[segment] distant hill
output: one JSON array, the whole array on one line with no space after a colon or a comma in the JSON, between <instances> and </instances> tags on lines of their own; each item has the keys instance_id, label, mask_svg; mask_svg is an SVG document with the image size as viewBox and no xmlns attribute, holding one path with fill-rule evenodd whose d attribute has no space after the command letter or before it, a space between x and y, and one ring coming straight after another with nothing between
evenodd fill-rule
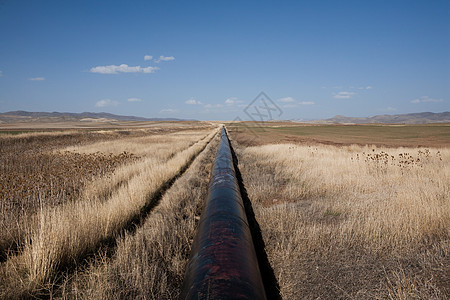
<instances>
[{"instance_id":1,"label":"distant hill","mask_svg":"<svg viewBox=\"0 0 450 300\"><path fill-rule=\"evenodd\" d=\"M435 113L429 112L424 112L420 113L401 114L395 115L378 115L370 117L365 118L357 117L349 117L338 115L332 118L316 121L313 123L330 123L353 124L382 123L399 124L416 124L439 123L450 123L450 112Z\"/></svg>"},{"instance_id":2,"label":"distant hill","mask_svg":"<svg viewBox=\"0 0 450 300\"><path fill-rule=\"evenodd\" d=\"M11 112L0 113L0 123L30 122L65 122L70 121L87 122L98 121L102 122L119 121L180 121L183 119L169 118L147 118L132 116L126 116L118 115L102 112L98 113L88 112L79 113L59 112L38 112L16 111L9 111Z\"/></svg>"}]
</instances>

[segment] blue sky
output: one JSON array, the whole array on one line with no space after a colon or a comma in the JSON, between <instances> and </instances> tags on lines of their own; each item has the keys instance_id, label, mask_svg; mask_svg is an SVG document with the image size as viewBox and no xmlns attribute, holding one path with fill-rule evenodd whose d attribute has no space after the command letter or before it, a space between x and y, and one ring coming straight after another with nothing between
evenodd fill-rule
<instances>
[{"instance_id":1,"label":"blue sky","mask_svg":"<svg viewBox=\"0 0 450 300\"><path fill-rule=\"evenodd\" d=\"M148 117L171 117L218 120L245 119L244 109L262 90L282 109L282 119L314 119L331 117L335 115L362 116L430 111L437 112L450 110L450 1L360 1L211 1L44 1L0 0L0 112L13 110L82 112L89 111Z\"/></svg>"}]
</instances>

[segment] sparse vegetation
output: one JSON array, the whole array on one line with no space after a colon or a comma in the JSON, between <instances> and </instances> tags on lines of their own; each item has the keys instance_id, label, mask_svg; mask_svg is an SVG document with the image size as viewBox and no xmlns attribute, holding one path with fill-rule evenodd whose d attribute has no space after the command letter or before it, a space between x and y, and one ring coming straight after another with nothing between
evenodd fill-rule
<instances>
[{"instance_id":1,"label":"sparse vegetation","mask_svg":"<svg viewBox=\"0 0 450 300\"><path fill-rule=\"evenodd\" d=\"M135 219L139 217L142 212L152 206L158 195L171 180L176 177L207 144L215 132L208 135L204 132L176 133L171 136L158 136L162 143L155 143L155 139L150 139L147 144L141 142L140 146L150 148L143 157L130 164L118 169L116 174L109 178L105 177L94 181L94 185L87 185L84 193L75 201L64 202L60 205L53 207L42 207L33 215L30 223L25 223L22 227L26 229L24 236L25 245L18 255L10 257L2 266L1 272L5 280L1 282L3 289L3 296L13 297L21 297L29 295L47 294L52 288L52 282L58 279L60 271L71 267L97 248L103 243L115 238L118 233ZM110 144L120 149L120 143L115 142ZM126 149L130 143L124 143ZM95 189L95 183L101 187Z\"/></svg>"},{"instance_id":2,"label":"sparse vegetation","mask_svg":"<svg viewBox=\"0 0 450 300\"><path fill-rule=\"evenodd\" d=\"M144 224L134 232L127 234L118 241L117 249L112 258L94 261L85 271L77 273L66 281L64 288L64 296L70 298L93 299L174 299L178 298L191 246L204 201L208 186L209 176L217 148L218 138L216 138L194 162L184 176L177 180L162 198L158 206L146 220Z\"/></svg>"},{"instance_id":3,"label":"sparse vegetation","mask_svg":"<svg viewBox=\"0 0 450 300\"><path fill-rule=\"evenodd\" d=\"M174 299L178 298L192 241L207 191L209 175L217 147L216 129L209 125L189 130L189 126L134 129L26 133L0 135L0 184L2 233L0 239L3 258L0 267L0 298L115 299L119 298ZM360 145L352 144L350 135L333 142L330 135L304 137L279 124L250 138L251 132L230 130L244 184L265 244L265 250L283 299L445 299L449 297L450 201L450 149L446 147L415 147L415 143L427 142L422 138L413 142L391 139L385 147L377 142ZM444 134L436 138L440 144L446 139ZM363 129L353 129L362 135Z\"/></svg>"},{"instance_id":4,"label":"sparse vegetation","mask_svg":"<svg viewBox=\"0 0 450 300\"><path fill-rule=\"evenodd\" d=\"M80 132L68 131L63 132L31 133L0 137L0 213L0 224L2 228L0 235L0 258L4 260L8 251L16 251L18 246L22 244L26 228L32 222L31 217L41 209L76 200L87 183L96 178L109 176L120 165L132 162L137 159L136 155L124 152L115 154L106 152L99 153L84 154L60 150L62 146L69 144L85 144L96 140L117 139L117 132Z\"/></svg>"},{"instance_id":5,"label":"sparse vegetation","mask_svg":"<svg viewBox=\"0 0 450 300\"><path fill-rule=\"evenodd\" d=\"M449 295L449 268L450 208L449 175L450 149L426 149L384 148L352 145L344 147L324 145L307 146L292 144L272 144L245 148L234 143L245 185L262 231L268 257L279 283L283 299L316 298L332 299L341 298L442 299Z\"/></svg>"},{"instance_id":6,"label":"sparse vegetation","mask_svg":"<svg viewBox=\"0 0 450 300\"><path fill-rule=\"evenodd\" d=\"M386 147L448 147L450 139L450 124L423 124L419 125L389 124L381 124L347 125L337 124L333 125L329 124L309 124L289 122L282 122L278 123L274 122L261 123L255 122L234 122L227 125L234 138L242 144L249 145L258 145L266 143L292 143L301 142L302 144L313 145L318 143L342 146L355 144L362 145L374 145Z\"/></svg>"}]
</instances>

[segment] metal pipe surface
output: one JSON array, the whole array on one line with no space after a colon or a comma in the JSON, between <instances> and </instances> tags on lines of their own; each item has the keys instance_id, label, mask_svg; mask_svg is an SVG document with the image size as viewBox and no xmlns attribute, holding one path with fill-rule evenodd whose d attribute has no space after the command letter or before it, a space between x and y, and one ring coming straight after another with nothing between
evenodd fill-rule
<instances>
[{"instance_id":1,"label":"metal pipe surface","mask_svg":"<svg viewBox=\"0 0 450 300\"><path fill-rule=\"evenodd\" d=\"M191 251L190 259L186 270L180 299L266 299L264 288L242 198L234 168L230 145L224 126L221 133L221 139L209 184L208 194Z\"/></svg>"}]
</instances>

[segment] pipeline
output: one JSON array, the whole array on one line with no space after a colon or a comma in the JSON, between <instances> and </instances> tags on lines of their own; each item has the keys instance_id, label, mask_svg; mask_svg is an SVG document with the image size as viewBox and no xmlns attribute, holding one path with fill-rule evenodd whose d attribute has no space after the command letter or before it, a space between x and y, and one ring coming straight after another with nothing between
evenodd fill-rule
<instances>
[{"instance_id":1,"label":"pipeline","mask_svg":"<svg viewBox=\"0 0 450 300\"><path fill-rule=\"evenodd\" d=\"M252 238L236 176L230 146L225 127L222 127L221 139L209 184L208 194L191 251L190 257L187 267L181 292L180 299L266 299L264 288Z\"/></svg>"}]
</instances>

